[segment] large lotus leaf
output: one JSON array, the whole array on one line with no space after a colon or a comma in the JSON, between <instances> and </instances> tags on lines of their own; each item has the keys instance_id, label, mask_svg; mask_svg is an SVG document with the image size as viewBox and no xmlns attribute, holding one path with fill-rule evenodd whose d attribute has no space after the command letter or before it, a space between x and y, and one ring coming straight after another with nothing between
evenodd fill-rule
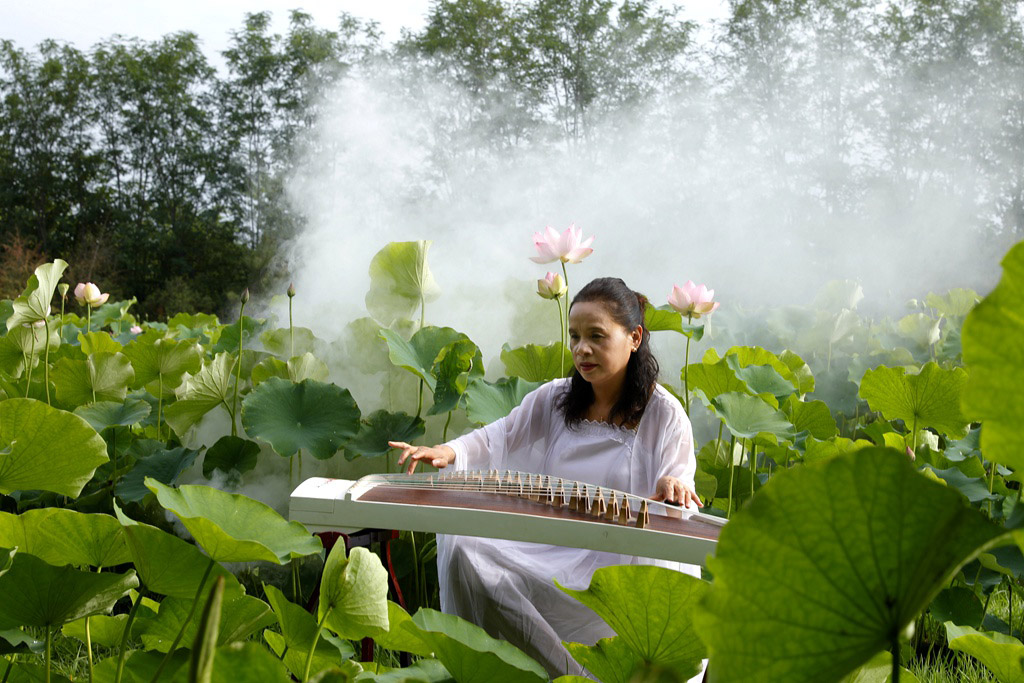
<instances>
[{"instance_id":1,"label":"large lotus leaf","mask_svg":"<svg viewBox=\"0 0 1024 683\"><path fill-rule=\"evenodd\" d=\"M734 356L740 367L769 365L801 394L814 390L813 376L804 362L797 354L786 351L781 357L763 348L755 346L734 346L727 350L725 357ZM709 349L705 354L703 361L713 363L719 360L717 352L713 349Z\"/></svg>"},{"instance_id":2,"label":"large lotus leaf","mask_svg":"<svg viewBox=\"0 0 1024 683\"><path fill-rule=\"evenodd\" d=\"M753 365L741 366L737 355L727 355L725 359L727 363L733 370L737 378L744 382L753 394L769 394L781 400L795 393L796 389L792 383L788 381L774 368L769 365Z\"/></svg>"},{"instance_id":3,"label":"large lotus leaf","mask_svg":"<svg viewBox=\"0 0 1024 683\"><path fill-rule=\"evenodd\" d=\"M912 313L900 319L897 325L900 334L913 342L920 348L925 349L939 341L940 335L940 326L941 318L935 318L922 313Z\"/></svg>"},{"instance_id":4,"label":"large lotus leaf","mask_svg":"<svg viewBox=\"0 0 1024 683\"><path fill-rule=\"evenodd\" d=\"M157 652L150 652L139 649L129 652L125 660L121 679L121 683L151 683L159 667L164 666L163 673L160 680L170 680L180 671L188 671L190 653L179 650L163 665L164 655ZM93 679L94 683L116 683L117 677L118 656L106 658L96 664Z\"/></svg>"},{"instance_id":5,"label":"large lotus leaf","mask_svg":"<svg viewBox=\"0 0 1024 683\"><path fill-rule=\"evenodd\" d=\"M201 552L196 546L158 528L136 522L125 515L115 503L114 507L118 520L124 527L128 547L134 565L144 586L152 592L167 596L193 599L209 568L208 586L219 576L224 577L228 584L227 591L241 590L236 577Z\"/></svg>"},{"instance_id":6,"label":"large lotus leaf","mask_svg":"<svg viewBox=\"0 0 1024 683\"><path fill-rule=\"evenodd\" d=\"M78 338L80 348L83 353L88 356L96 353L105 352L113 354L123 351L123 346L115 340L106 332L95 332L79 333Z\"/></svg>"},{"instance_id":7,"label":"large lotus leaf","mask_svg":"<svg viewBox=\"0 0 1024 683\"><path fill-rule=\"evenodd\" d=\"M977 659L992 672L1000 683L1024 683L1024 645L1016 638L1001 633L979 631L969 626L960 626L948 621L944 623L949 649L963 652Z\"/></svg>"},{"instance_id":8,"label":"large lotus leaf","mask_svg":"<svg viewBox=\"0 0 1024 683\"><path fill-rule=\"evenodd\" d=\"M706 355L704 362L688 365L681 378L685 375L690 391L700 394L707 405L721 394L732 392L748 393L748 388L744 382L738 378L725 358L710 362Z\"/></svg>"},{"instance_id":9,"label":"large lotus leaf","mask_svg":"<svg viewBox=\"0 0 1024 683\"><path fill-rule=\"evenodd\" d=\"M7 329L10 330L24 323L31 323L45 319L51 314L51 302L58 283L68 264L61 259L56 259L51 263L43 264L35 269L34 274L30 277L22 294L13 301L13 312L6 321Z\"/></svg>"},{"instance_id":10,"label":"large lotus leaf","mask_svg":"<svg viewBox=\"0 0 1024 683\"><path fill-rule=\"evenodd\" d=\"M254 349L259 346L258 341L260 335L267 325L266 321L262 319L254 319L248 316L242 316L241 331L237 321L223 325L220 329L220 334L211 350L216 354L227 352L236 354L239 349L240 334L243 349Z\"/></svg>"},{"instance_id":11,"label":"large lotus leaf","mask_svg":"<svg viewBox=\"0 0 1024 683\"><path fill-rule=\"evenodd\" d=\"M127 614L120 614L115 616L95 615L70 622L64 625L61 631L64 636L77 639L83 643L87 643L86 626L88 622L89 630L88 639L92 644L113 649L118 647L127 621ZM132 628L132 634L136 634L136 629Z\"/></svg>"},{"instance_id":12,"label":"large lotus leaf","mask_svg":"<svg viewBox=\"0 0 1024 683\"><path fill-rule=\"evenodd\" d=\"M1019 342L1024 336L1024 318L1019 314L1024 307L1024 241L1014 246L1003 259L1003 275L997 287L967 316L962 331L963 357L970 374L962 395L963 410L984 425L981 437L982 449L986 458L1018 470L1024 469L1024 449L1020 449L1020 428L1024 421L1024 397L1019 390L1024 384L1024 346Z\"/></svg>"},{"instance_id":13,"label":"large lotus leaf","mask_svg":"<svg viewBox=\"0 0 1024 683\"><path fill-rule=\"evenodd\" d=\"M241 474L255 469L260 451L260 446L255 442L235 436L225 435L206 451L202 467L204 476L210 479L216 469L226 473L235 471Z\"/></svg>"},{"instance_id":14,"label":"large lotus leaf","mask_svg":"<svg viewBox=\"0 0 1024 683\"><path fill-rule=\"evenodd\" d=\"M882 448L870 448L780 472L722 530L715 557L708 560L715 580L695 619L711 655L711 680L806 681L835 681L893 643L964 563L1001 538L1004 532L967 503L959 494L919 474L902 452Z\"/></svg>"},{"instance_id":15,"label":"large lotus leaf","mask_svg":"<svg viewBox=\"0 0 1024 683\"><path fill-rule=\"evenodd\" d=\"M361 422L358 434L345 444L345 456L348 461L360 456L371 457L386 455L391 449L387 441L402 441L410 443L425 433L425 424L422 419L403 412L389 412L385 410L377 410Z\"/></svg>"},{"instance_id":16,"label":"large lotus leaf","mask_svg":"<svg viewBox=\"0 0 1024 683\"><path fill-rule=\"evenodd\" d=\"M431 242L422 240L407 242L390 242L372 258L369 268L370 288L365 298L367 309L376 320L389 325L397 318L407 318L420 309L423 302L435 301L440 292L427 264L427 255Z\"/></svg>"},{"instance_id":17,"label":"large lotus leaf","mask_svg":"<svg viewBox=\"0 0 1024 683\"><path fill-rule=\"evenodd\" d=\"M115 602L139 584L134 571L124 574L98 573L76 569L70 566L56 567L35 556L25 553L17 553L9 570L0 576L0 593L4 598L0 603L0 628L4 629L25 626L40 628L45 627L58 627L69 621L109 611Z\"/></svg>"},{"instance_id":18,"label":"large lotus leaf","mask_svg":"<svg viewBox=\"0 0 1024 683\"><path fill-rule=\"evenodd\" d=\"M5 683L73 683L70 679L53 671L47 672L46 668L42 665L23 662L14 662L7 680Z\"/></svg>"},{"instance_id":19,"label":"large lotus leaf","mask_svg":"<svg viewBox=\"0 0 1024 683\"><path fill-rule=\"evenodd\" d=\"M307 379L312 379L323 382L326 382L329 377L329 370L326 364L322 361L318 359L311 353L308 352L300 356L292 357L286 364L289 379L293 382L297 383Z\"/></svg>"},{"instance_id":20,"label":"large lotus leaf","mask_svg":"<svg viewBox=\"0 0 1024 683\"><path fill-rule=\"evenodd\" d=\"M181 384L184 373L194 374L200 371L202 363L202 351L193 340L176 340L164 338L158 330L147 330L124 348L123 353L131 362L135 372L134 388L139 388L153 382L159 382L161 376L165 390L177 388Z\"/></svg>"},{"instance_id":21,"label":"large lotus leaf","mask_svg":"<svg viewBox=\"0 0 1024 683\"><path fill-rule=\"evenodd\" d=\"M388 614L389 628L387 632L376 635L374 640L382 647L392 650L407 652L423 657L428 657L432 655L433 649L429 644L419 637L420 630L412 623L409 628L402 627L404 623L413 621L411 617L401 606L388 600Z\"/></svg>"},{"instance_id":22,"label":"large lotus leaf","mask_svg":"<svg viewBox=\"0 0 1024 683\"><path fill-rule=\"evenodd\" d=\"M932 602L929 608L931 616L940 622L950 622L960 625L980 624L985 616L985 608L973 590L964 586L952 586L941 591Z\"/></svg>"},{"instance_id":23,"label":"large lotus leaf","mask_svg":"<svg viewBox=\"0 0 1024 683\"><path fill-rule=\"evenodd\" d=\"M98 432L112 426L128 426L136 424L148 417L152 409L149 403L141 399L129 398L124 401L98 401L87 406L81 406L73 412L84 419Z\"/></svg>"},{"instance_id":24,"label":"large lotus leaf","mask_svg":"<svg viewBox=\"0 0 1024 683\"><path fill-rule=\"evenodd\" d=\"M42 654L44 650L45 645L44 641L35 640L31 635L19 629L8 629L6 630L0 630L0 655L21 654Z\"/></svg>"},{"instance_id":25,"label":"large lotus leaf","mask_svg":"<svg viewBox=\"0 0 1024 683\"><path fill-rule=\"evenodd\" d=\"M422 379L430 389L434 390L436 380L433 370L442 350L449 345L461 339L469 340L466 335L451 328L429 326L418 330L407 342L398 331L387 329L380 329L380 337L386 341L389 351L389 357L393 365L406 369Z\"/></svg>"},{"instance_id":26,"label":"large lotus leaf","mask_svg":"<svg viewBox=\"0 0 1024 683\"><path fill-rule=\"evenodd\" d=\"M276 618L269 605L261 600L234 590L223 596L217 641L218 646L242 640L276 622ZM193 598L166 597L160 604L157 615L138 618L136 629L146 649L167 652L186 620L192 607ZM179 648L188 648L192 646L201 622L201 614L197 609L191 617L178 644ZM209 581L210 586L215 582Z\"/></svg>"},{"instance_id":27,"label":"large lotus leaf","mask_svg":"<svg viewBox=\"0 0 1024 683\"><path fill-rule=\"evenodd\" d=\"M639 656L634 651L620 635L615 637L600 639L595 645L590 646L574 642L564 642L565 646L573 658L603 683L630 683L634 680L647 680L651 678L650 665ZM673 678L669 680L685 681L685 678ZM655 677L654 680L663 680Z\"/></svg>"},{"instance_id":28,"label":"large lotus leaf","mask_svg":"<svg viewBox=\"0 0 1024 683\"><path fill-rule=\"evenodd\" d=\"M490 637L483 629L456 616L443 613L422 607L409 622L403 623L402 628L416 631L417 635L433 649L435 656L459 683L520 683L524 681L548 681L548 676L541 665L510 643Z\"/></svg>"},{"instance_id":29,"label":"large lotus leaf","mask_svg":"<svg viewBox=\"0 0 1024 683\"><path fill-rule=\"evenodd\" d=\"M57 399L64 404L74 406L84 405L96 401L123 401L127 393L127 388L134 378L134 372L128 358L121 353L98 352L83 361L78 361L65 358L59 360L53 370L53 378L56 385Z\"/></svg>"},{"instance_id":30,"label":"large lotus leaf","mask_svg":"<svg viewBox=\"0 0 1024 683\"><path fill-rule=\"evenodd\" d=\"M8 332L5 338L11 345L4 353L8 356L14 353L36 358L35 363L46 352L47 333L45 327L25 326L20 326ZM55 350L61 346L60 337L55 324L50 324L49 345L52 363ZM9 357L5 362L6 367L12 365Z\"/></svg>"},{"instance_id":31,"label":"large lotus leaf","mask_svg":"<svg viewBox=\"0 0 1024 683\"><path fill-rule=\"evenodd\" d=\"M594 572L590 585L586 590L575 590L559 586L564 591L595 611L610 626L641 661L671 670L685 680L699 672L705 649L694 629L692 615L698 602L709 588L707 582L680 572L655 566L635 565L606 567Z\"/></svg>"},{"instance_id":32,"label":"large lotus leaf","mask_svg":"<svg viewBox=\"0 0 1024 683\"><path fill-rule=\"evenodd\" d=\"M969 420L961 413L960 404L961 391L967 379L967 374L961 367L946 371L933 362L928 362L917 375L907 375L905 369L881 366L873 370L868 370L861 381L860 394L868 403L872 410L880 412L888 420L902 419L909 430L930 428L957 439L966 436Z\"/></svg>"},{"instance_id":33,"label":"large lotus leaf","mask_svg":"<svg viewBox=\"0 0 1024 683\"><path fill-rule=\"evenodd\" d=\"M824 460L872 446L872 442L863 439L853 440L842 437L835 437L821 442L812 436L806 439L804 459L806 463Z\"/></svg>"},{"instance_id":34,"label":"large lotus leaf","mask_svg":"<svg viewBox=\"0 0 1024 683\"><path fill-rule=\"evenodd\" d=\"M248 435L270 443L277 453L286 457L291 456L301 449L320 459L330 458L351 438L358 432L360 424L360 411L349 391L332 384L308 380L296 384L279 378L270 378L250 393L243 402L242 424Z\"/></svg>"},{"instance_id":35,"label":"large lotus leaf","mask_svg":"<svg viewBox=\"0 0 1024 683\"><path fill-rule=\"evenodd\" d=\"M187 431L198 423L207 413L221 404L229 405L233 397L235 379L232 373L235 361L231 355L225 352L218 355L185 383L181 398L165 409L164 415L167 422L179 437L184 436Z\"/></svg>"},{"instance_id":36,"label":"large lotus leaf","mask_svg":"<svg viewBox=\"0 0 1024 683\"><path fill-rule=\"evenodd\" d=\"M798 391L801 395L814 391L816 384L814 376L808 364L797 354L789 350L784 350L779 355L779 359L792 371L793 377L789 381L794 381Z\"/></svg>"},{"instance_id":37,"label":"large lotus leaf","mask_svg":"<svg viewBox=\"0 0 1024 683\"><path fill-rule=\"evenodd\" d=\"M180 476L191 468L200 451L180 447L170 449L162 449L137 461L133 468L122 477L115 487L114 493L123 502L142 502L150 493L145 484L146 480L151 478L167 485L175 484Z\"/></svg>"},{"instance_id":38,"label":"large lotus leaf","mask_svg":"<svg viewBox=\"0 0 1024 683\"><path fill-rule=\"evenodd\" d=\"M427 415L442 414L455 409L466 390L471 374L482 375L482 362L477 362L480 352L477 346L467 338L458 340L444 347L439 354L431 373L436 377L433 395L433 403Z\"/></svg>"},{"instance_id":39,"label":"large lotus leaf","mask_svg":"<svg viewBox=\"0 0 1024 683\"><path fill-rule=\"evenodd\" d=\"M684 322L680 313L668 305L656 308L648 303L645 312L645 325L651 332L658 331L674 331L689 337L695 341L699 341L703 338L704 330L704 324L693 324L689 322Z\"/></svg>"},{"instance_id":40,"label":"large lotus leaf","mask_svg":"<svg viewBox=\"0 0 1024 683\"><path fill-rule=\"evenodd\" d=\"M837 435L837 426L829 408L823 401L815 401L807 402L801 401L793 394L782 407L782 411L788 418L797 432L807 431L813 437L819 439L827 439Z\"/></svg>"},{"instance_id":41,"label":"large lotus leaf","mask_svg":"<svg viewBox=\"0 0 1024 683\"><path fill-rule=\"evenodd\" d=\"M736 392L722 393L712 401L712 406L717 414L725 423L727 429L738 438L753 438L762 433L767 433L783 439L792 439L795 433L793 426L780 411L774 409L758 397Z\"/></svg>"},{"instance_id":42,"label":"large lotus leaf","mask_svg":"<svg viewBox=\"0 0 1024 683\"><path fill-rule=\"evenodd\" d=\"M344 355L354 367L362 373L371 374L388 370L391 366L388 354L388 346L380 335L381 325L371 317L360 317L347 324L344 333L342 344Z\"/></svg>"},{"instance_id":43,"label":"large lotus leaf","mask_svg":"<svg viewBox=\"0 0 1024 683\"><path fill-rule=\"evenodd\" d=\"M815 297L815 306L833 312L838 312L843 309L854 309L864 297L863 289L857 282L850 280L833 280L826 283L817 293Z\"/></svg>"},{"instance_id":44,"label":"large lotus leaf","mask_svg":"<svg viewBox=\"0 0 1024 683\"><path fill-rule=\"evenodd\" d=\"M220 326L219 318L215 315L206 313L188 313L182 312L174 315L166 322L169 329L184 328L187 330L202 330L207 328Z\"/></svg>"},{"instance_id":45,"label":"large lotus leaf","mask_svg":"<svg viewBox=\"0 0 1024 683\"><path fill-rule=\"evenodd\" d=\"M944 295L929 293L925 300L926 305L934 309L944 317L958 319L966 317L978 302L979 298L977 292L971 289L955 288L950 290Z\"/></svg>"},{"instance_id":46,"label":"large lotus leaf","mask_svg":"<svg viewBox=\"0 0 1024 683\"><path fill-rule=\"evenodd\" d=\"M254 387L272 377L278 377L284 379L290 379L289 374L289 369L287 363L276 358L271 357L264 360L255 365L252 369L250 376L251 381Z\"/></svg>"},{"instance_id":47,"label":"large lotus leaf","mask_svg":"<svg viewBox=\"0 0 1024 683\"><path fill-rule=\"evenodd\" d=\"M218 562L236 562L261 560L283 564L293 558L318 553L322 547L319 539L313 536L298 522L289 522L267 505L242 495L223 492L206 486L185 486L175 489L148 478L145 485L155 493L161 506L174 512L208 555Z\"/></svg>"},{"instance_id":48,"label":"large lotus leaf","mask_svg":"<svg viewBox=\"0 0 1024 683\"><path fill-rule=\"evenodd\" d=\"M264 585L264 590L280 626L281 632L265 631L263 637L271 648L283 661L292 674L301 679L305 669L305 661L316 635L317 629L316 619L305 609L285 599L280 590L270 585ZM310 671L319 671L327 667L339 665L341 661L352 657L356 653L349 642L335 637L328 633L322 633L317 643Z\"/></svg>"},{"instance_id":49,"label":"large lotus leaf","mask_svg":"<svg viewBox=\"0 0 1024 683\"><path fill-rule=\"evenodd\" d=\"M88 514L61 508L40 508L26 511L18 515L0 512L0 547L18 547L21 552L34 555L55 566L66 565L100 567L109 567L127 562L131 560L122 526L108 514Z\"/></svg>"},{"instance_id":50,"label":"large lotus leaf","mask_svg":"<svg viewBox=\"0 0 1024 683\"><path fill-rule=\"evenodd\" d=\"M571 351L558 342L546 346L530 345L513 349L507 344L503 345L500 357L504 365L506 374L510 377L516 377L529 382L544 382L569 375L574 367Z\"/></svg>"},{"instance_id":51,"label":"large lotus leaf","mask_svg":"<svg viewBox=\"0 0 1024 683\"><path fill-rule=\"evenodd\" d=\"M355 679L360 681L371 680L375 683L456 683L456 681L443 665L437 659L421 659L410 666L386 671L380 669L371 679L366 677ZM314 683L342 683L345 679L325 679ZM353 660L345 664L350 667L356 664ZM364 662L363 666L369 667L371 665ZM586 678L583 683L589 683Z\"/></svg>"},{"instance_id":52,"label":"large lotus leaf","mask_svg":"<svg viewBox=\"0 0 1024 683\"><path fill-rule=\"evenodd\" d=\"M326 626L343 638L356 639L385 632L389 629L387 594L387 573L378 557L364 548L353 548L350 555L346 557L344 544L339 543L334 546L326 561L321 581L317 620L322 620L327 614Z\"/></svg>"},{"instance_id":53,"label":"large lotus leaf","mask_svg":"<svg viewBox=\"0 0 1024 683\"><path fill-rule=\"evenodd\" d=\"M489 424L509 414L513 408L518 406L526 395L540 386L542 382L532 382L516 377L499 379L496 383L491 383L479 378L473 379L466 390L466 408L469 419L476 424Z\"/></svg>"},{"instance_id":54,"label":"large lotus leaf","mask_svg":"<svg viewBox=\"0 0 1024 683\"><path fill-rule=\"evenodd\" d=\"M320 342L309 328L297 326L293 328L294 335L288 327L264 331L260 336L260 340L267 351L279 357L287 359L298 355L311 354L315 353ZM294 348L291 346L294 339Z\"/></svg>"},{"instance_id":55,"label":"large lotus leaf","mask_svg":"<svg viewBox=\"0 0 1024 683\"><path fill-rule=\"evenodd\" d=\"M268 650L257 643L245 642L218 647L216 651L210 683L291 683L291 678L283 663ZM170 679L171 683L192 683L186 666L178 670L177 674Z\"/></svg>"},{"instance_id":56,"label":"large lotus leaf","mask_svg":"<svg viewBox=\"0 0 1024 683\"><path fill-rule=\"evenodd\" d=\"M12 398L0 402L0 443L6 447L0 453L0 493L8 494L16 490L42 489L73 497L77 497L98 466L108 461L105 442L85 420L73 414L53 408L35 399Z\"/></svg>"}]
</instances>

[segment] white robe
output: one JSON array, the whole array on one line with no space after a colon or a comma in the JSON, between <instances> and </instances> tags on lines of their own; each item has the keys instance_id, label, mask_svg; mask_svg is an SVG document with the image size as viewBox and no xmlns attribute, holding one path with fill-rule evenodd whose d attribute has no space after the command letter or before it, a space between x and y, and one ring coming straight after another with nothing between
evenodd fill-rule
<instances>
[{"instance_id":1,"label":"white robe","mask_svg":"<svg viewBox=\"0 0 1024 683\"><path fill-rule=\"evenodd\" d=\"M590 644L616 634L594 612L556 587L553 580L573 589L586 589L596 568L625 564L654 564L701 576L697 566L620 554L541 544L469 537L438 535L438 562L442 610L462 617L485 628L491 635L511 642L542 663L552 676L567 674L586 675L564 647L562 640ZM654 494L657 480L669 474L693 489L696 464L690 423L679 401L658 385L635 432L606 423L584 422L576 429L568 429L555 401L568 387L569 380L553 380L530 393L507 417L447 443L456 453L454 468L459 471L495 469L547 474L649 497Z\"/></svg>"}]
</instances>

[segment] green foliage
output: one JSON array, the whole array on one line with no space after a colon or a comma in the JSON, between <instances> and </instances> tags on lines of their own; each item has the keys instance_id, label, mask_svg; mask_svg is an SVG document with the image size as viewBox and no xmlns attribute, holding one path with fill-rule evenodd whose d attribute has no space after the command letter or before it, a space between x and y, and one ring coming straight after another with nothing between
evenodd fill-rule
<instances>
[{"instance_id":1,"label":"green foliage","mask_svg":"<svg viewBox=\"0 0 1024 683\"><path fill-rule=\"evenodd\" d=\"M423 307L425 303L435 300L439 295L440 291L427 264L427 255L431 242L422 240L413 242L391 242L374 256L369 267L371 285L366 297L366 308L374 318L385 325L391 325L396 319L409 317Z\"/></svg>"},{"instance_id":2,"label":"green foliage","mask_svg":"<svg viewBox=\"0 0 1024 683\"><path fill-rule=\"evenodd\" d=\"M360 456L365 457L385 456L391 449L387 441L403 441L411 443L425 434L425 424L422 419L402 412L394 413L379 409L363 420L356 435L345 444L345 457L350 460Z\"/></svg>"},{"instance_id":3,"label":"green foliage","mask_svg":"<svg viewBox=\"0 0 1024 683\"><path fill-rule=\"evenodd\" d=\"M85 514L72 510L56 508L42 508L23 512L18 515L0 512L0 547L17 547L20 552L33 555L55 566L67 565L102 568L115 566L131 561L123 528L112 516L101 514Z\"/></svg>"},{"instance_id":4,"label":"green foliage","mask_svg":"<svg viewBox=\"0 0 1024 683\"><path fill-rule=\"evenodd\" d=\"M256 466L260 449L258 444L252 441L229 435L225 435L209 448L204 457L203 464L203 474L209 479L217 469L225 473L236 472L240 474L250 471Z\"/></svg>"},{"instance_id":5,"label":"green foliage","mask_svg":"<svg viewBox=\"0 0 1024 683\"><path fill-rule=\"evenodd\" d=\"M902 420L913 432L918 429L928 427L956 439L963 438L967 432L968 419L960 412L960 396L968 374L962 369L944 370L934 363L927 363L917 375L907 375L904 369L883 367L868 371L861 382L860 393L872 409L881 412L887 420Z\"/></svg>"},{"instance_id":6,"label":"green foliage","mask_svg":"<svg viewBox=\"0 0 1024 683\"><path fill-rule=\"evenodd\" d=\"M508 376L521 379L527 382L544 382L567 375L571 371L573 364L571 352L560 343L556 342L547 346L529 345L514 349L507 344L503 345L500 356Z\"/></svg>"},{"instance_id":7,"label":"green foliage","mask_svg":"<svg viewBox=\"0 0 1024 683\"><path fill-rule=\"evenodd\" d=\"M325 622L326 626L343 638L356 639L387 631L389 627L387 596L387 573L377 556L362 548L353 548L351 553L346 557L344 544L336 544L327 558L321 580L318 619Z\"/></svg>"},{"instance_id":8,"label":"green foliage","mask_svg":"<svg viewBox=\"0 0 1024 683\"><path fill-rule=\"evenodd\" d=\"M959 626L947 621L945 628L950 649L964 652L978 659L995 674L997 680L1003 683L1021 683L1024 679L1024 645L1016 638L999 633L981 632L969 626Z\"/></svg>"},{"instance_id":9,"label":"green foliage","mask_svg":"<svg viewBox=\"0 0 1024 683\"><path fill-rule=\"evenodd\" d=\"M510 413L512 409L519 405L526 395L540 386L541 382L532 382L516 377L499 379L495 384L479 378L474 379L468 386L466 394L467 414L470 420L480 425L488 424L501 418Z\"/></svg>"}]
</instances>

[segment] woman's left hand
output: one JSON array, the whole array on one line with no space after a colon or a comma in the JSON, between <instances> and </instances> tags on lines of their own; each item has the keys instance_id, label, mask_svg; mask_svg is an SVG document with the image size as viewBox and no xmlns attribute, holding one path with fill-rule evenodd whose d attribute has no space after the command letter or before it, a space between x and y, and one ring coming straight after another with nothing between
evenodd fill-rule
<instances>
[{"instance_id":1,"label":"woman's left hand","mask_svg":"<svg viewBox=\"0 0 1024 683\"><path fill-rule=\"evenodd\" d=\"M689 487L676 478L671 476L665 476L657 481L655 493L650 500L681 504L685 508L690 507L691 500L698 507L703 507L703 505L695 492Z\"/></svg>"}]
</instances>

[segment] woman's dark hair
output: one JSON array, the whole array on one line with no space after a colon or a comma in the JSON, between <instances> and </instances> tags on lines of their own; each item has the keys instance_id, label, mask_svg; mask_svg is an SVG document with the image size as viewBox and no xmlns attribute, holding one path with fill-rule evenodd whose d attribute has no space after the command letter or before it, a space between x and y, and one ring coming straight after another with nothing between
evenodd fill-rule
<instances>
[{"instance_id":1,"label":"woman's dark hair","mask_svg":"<svg viewBox=\"0 0 1024 683\"><path fill-rule=\"evenodd\" d=\"M611 422L619 421L628 428L635 428L639 423L657 381L659 365L650 348L650 333L644 322L647 299L644 295L633 291L620 278L598 278L590 282L577 293L569 307L585 302L600 302L606 305L612 318L631 333L638 325L642 327L642 337L638 349L632 352L627 364L625 377L620 397L608 417ZM562 410L566 424L570 428L577 428L586 415L587 411L594 401L594 393L591 385L574 368L569 389L558 399L558 407Z\"/></svg>"}]
</instances>

